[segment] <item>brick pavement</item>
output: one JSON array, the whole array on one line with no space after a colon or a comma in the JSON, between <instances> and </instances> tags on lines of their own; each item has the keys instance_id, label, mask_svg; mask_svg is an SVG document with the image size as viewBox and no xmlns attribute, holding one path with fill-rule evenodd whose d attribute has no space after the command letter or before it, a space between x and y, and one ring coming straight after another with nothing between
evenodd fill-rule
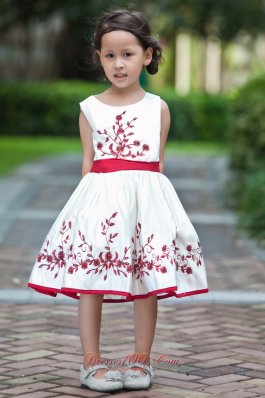
<instances>
[{"instance_id":1,"label":"brick pavement","mask_svg":"<svg viewBox=\"0 0 265 398\"><path fill-rule=\"evenodd\" d=\"M48 304L40 306L35 304L23 305L9 304L1 307L0 370L0 397L18 397L22 398L37 397L96 397L112 395L129 398L136 397L194 397L198 398L215 397L265 397L265 346L264 342L265 332L264 313L265 305L230 305L214 304L210 305L168 304L160 301L156 333L151 358L155 371L155 377L152 387L145 391L104 394L80 388L78 379L80 362L82 357L79 339L76 305L60 305ZM101 342L103 358L115 360L122 360L133 351L133 303L112 304L108 302L103 308Z\"/></svg>"},{"instance_id":2,"label":"brick pavement","mask_svg":"<svg viewBox=\"0 0 265 398\"><path fill-rule=\"evenodd\" d=\"M119 398L146 397L185 397L189 398L220 397L265 397L265 346L264 339L265 325L264 318L265 302L240 304L204 303L196 302L196 295L193 303L175 299L159 301L158 321L152 357L155 368L155 378L152 388L146 391L105 394L79 388L78 371L82 359L77 324L77 304L74 300L69 304L54 304L52 300L41 304L16 304L16 292L23 291L34 259L49 227L80 178L80 158L76 156L67 156L24 166L11 176L0 181L0 221L0 291L10 295L11 289L17 288L10 299L14 303L1 305L0 320L0 397L40 398L53 397L98 397L117 394ZM234 215L222 207L222 181L225 176L224 158L181 157L177 159L167 159L166 170L199 234L204 250L210 290L228 294L233 289L248 297L249 293L264 292L265 282L265 270L264 263L244 240L235 235ZM103 309L101 344L103 357L107 359L122 359L133 351L133 303L105 304ZM158 364L159 355L164 355L165 361ZM171 363L177 359L177 366Z\"/></svg>"}]
</instances>

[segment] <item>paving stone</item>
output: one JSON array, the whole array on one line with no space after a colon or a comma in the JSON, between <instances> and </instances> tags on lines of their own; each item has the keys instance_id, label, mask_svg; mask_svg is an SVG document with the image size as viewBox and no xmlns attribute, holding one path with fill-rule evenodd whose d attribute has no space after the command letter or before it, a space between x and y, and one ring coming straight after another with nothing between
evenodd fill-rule
<instances>
[{"instance_id":1,"label":"paving stone","mask_svg":"<svg viewBox=\"0 0 265 398\"><path fill-rule=\"evenodd\" d=\"M51 398L56 396L58 395L53 393L42 391L44 392L38 391L36 391L33 393L19 395L19 398ZM1 395L0 397L1 398Z\"/></svg>"},{"instance_id":2,"label":"paving stone","mask_svg":"<svg viewBox=\"0 0 265 398\"><path fill-rule=\"evenodd\" d=\"M6 359L16 361L22 361L30 359L41 358L48 356L54 355L56 353L51 351L45 350L37 350L39 351L26 352L26 353L10 355L3 358Z\"/></svg>"},{"instance_id":3,"label":"paving stone","mask_svg":"<svg viewBox=\"0 0 265 398\"><path fill-rule=\"evenodd\" d=\"M56 387L56 385L55 384L40 382L38 383L29 384L22 386L14 387L7 389L2 390L1 393L4 394L10 395L14 397L14 396L18 396L23 394L26 393L46 390L49 389Z\"/></svg>"},{"instance_id":4,"label":"paving stone","mask_svg":"<svg viewBox=\"0 0 265 398\"><path fill-rule=\"evenodd\" d=\"M185 389L177 388L169 386L164 386L166 387L157 387L155 390L156 392L160 394L160 393L171 394L176 397L195 398L206 398L211 396L210 394L202 392L196 391L188 391Z\"/></svg>"},{"instance_id":5,"label":"paving stone","mask_svg":"<svg viewBox=\"0 0 265 398\"><path fill-rule=\"evenodd\" d=\"M72 396L85 397L99 397L103 395L107 395L101 392L93 391L85 388L77 387L59 386L61 387L51 388L50 390L51 392L67 394Z\"/></svg>"},{"instance_id":6,"label":"paving stone","mask_svg":"<svg viewBox=\"0 0 265 398\"><path fill-rule=\"evenodd\" d=\"M248 378L244 376L236 374L226 374L228 375L224 375L213 377L212 377L205 379L205 378L200 380L199 382L202 383L212 385L216 385L224 383L224 384L227 383L235 381L238 381L247 380Z\"/></svg>"},{"instance_id":7,"label":"paving stone","mask_svg":"<svg viewBox=\"0 0 265 398\"><path fill-rule=\"evenodd\" d=\"M15 377L6 380L5 383L5 384L12 385L17 385L30 384L39 381L39 382L43 381L45 382L54 380L58 378L54 375L48 374L36 374L32 376L25 376L14 378Z\"/></svg>"},{"instance_id":8,"label":"paving stone","mask_svg":"<svg viewBox=\"0 0 265 398\"><path fill-rule=\"evenodd\" d=\"M252 392L242 392L238 391L240 392L226 393L220 395L216 395L215 398L246 398L257 397L257 394Z\"/></svg>"}]
</instances>

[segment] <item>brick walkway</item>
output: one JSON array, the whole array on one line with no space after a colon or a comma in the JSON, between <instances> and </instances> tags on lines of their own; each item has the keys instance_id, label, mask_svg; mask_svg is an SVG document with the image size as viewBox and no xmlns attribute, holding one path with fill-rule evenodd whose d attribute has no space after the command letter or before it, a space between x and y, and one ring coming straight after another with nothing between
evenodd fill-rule
<instances>
[{"instance_id":1,"label":"brick walkway","mask_svg":"<svg viewBox=\"0 0 265 398\"><path fill-rule=\"evenodd\" d=\"M77 322L77 301L54 304L54 300L48 299L41 303L24 304L19 293L29 291L25 287L35 257L49 227L80 179L80 158L76 156L67 156L23 167L11 176L0 181L1 196L0 201L1 224L0 229L0 292L9 303L1 305L0 320L0 397L40 398L53 397L98 397L117 394L119 398L146 397L185 397L189 398L220 397L265 397L265 324L264 319L265 301L260 300L255 303L255 294L263 294L265 285L265 270L264 263L243 240L236 236L234 226L234 216L222 208L222 182L225 175L225 163L223 158L188 158L167 159L166 170L199 234L204 250L210 290L227 296L228 304L207 300L210 295L193 296L192 300L159 300L158 321L151 359L155 370L155 378L152 387L147 391L106 394L79 388L79 367L82 359ZM133 303L103 304L101 343L103 358L121 361L133 351ZM238 303L239 292L246 299L244 304ZM247 298L254 294L254 302ZM203 296L205 302L199 302Z\"/></svg>"}]
</instances>

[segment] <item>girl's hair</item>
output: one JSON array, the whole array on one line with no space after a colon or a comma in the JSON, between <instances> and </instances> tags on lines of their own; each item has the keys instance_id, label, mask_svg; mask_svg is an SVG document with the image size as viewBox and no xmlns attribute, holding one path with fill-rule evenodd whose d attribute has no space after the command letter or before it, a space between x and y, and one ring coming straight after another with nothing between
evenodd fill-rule
<instances>
[{"instance_id":1,"label":"girl's hair","mask_svg":"<svg viewBox=\"0 0 265 398\"><path fill-rule=\"evenodd\" d=\"M93 60L96 65L100 65L98 55L96 51L101 49L101 40L103 35L112 31L119 30L123 30L132 33L138 40L143 49L145 50L149 47L153 48L152 60L150 64L146 66L147 71L151 74L157 73L159 64L163 61L162 50L157 39L151 36L150 28L142 12L119 9L104 13L97 23L92 45L93 49L93 55L92 53Z\"/></svg>"}]
</instances>

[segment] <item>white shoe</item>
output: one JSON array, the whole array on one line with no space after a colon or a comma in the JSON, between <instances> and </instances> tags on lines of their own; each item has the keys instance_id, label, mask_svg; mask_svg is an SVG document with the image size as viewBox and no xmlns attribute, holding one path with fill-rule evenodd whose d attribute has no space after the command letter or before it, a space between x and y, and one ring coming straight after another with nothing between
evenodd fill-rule
<instances>
[{"instance_id":1,"label":"white shoe","mask_svg":"<svg viewBox=\"0 0 265 398\"><path fill-rule=\"evenodd\" d=\"M91 366L86 369L81 364L80 373L80 380L81 386L85 386L92 390L107 392L118 390L123 388L123 381L122 374L118 371L109 370L108 366L104 364L100 364ZM97 370L103 368L108 369L108 371L104 374L104 378L97 378L93 377Z\"/></svg>"},{"instance_id":2,"label":"white shoe","mask_svg":"<svg viewBox=\"0 0 265 398\"><path fill-rule=\"evenodd\" d=\"M129 365L127 370L124 372L123 383L124 388L136 390L140 389L144 389L148 388L151 384L154 376L154 371L152 365L149 366L142 363L135 362L135 363ZM138 367L142 369L146 374L145 376L142 376L140 371L136 370L132 370L133 367Z\"/></svg>"}]
</instances>

